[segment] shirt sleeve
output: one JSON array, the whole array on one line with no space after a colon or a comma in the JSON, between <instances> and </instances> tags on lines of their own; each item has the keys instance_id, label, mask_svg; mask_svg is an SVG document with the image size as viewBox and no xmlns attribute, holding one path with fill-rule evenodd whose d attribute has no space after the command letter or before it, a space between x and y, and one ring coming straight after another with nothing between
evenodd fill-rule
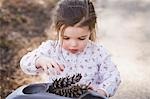
<instances>
[{"instance_id":1,"label":"shirt sleeve","mask_svg":"<svg viewBox=\"0 0 150 99\"><path fill-rule=\"evenodd\" d=\"M110 97L114 95L121 82L120 75L120 74L116 66L111 60L110 53L109 55L107 50L102 48L101 51L102 53L99 55L102 57L101 60L101 64L97 65L99 66L98 69L99 67L98 73L99 79L97 79L97 82L100 82L98 83L97 84L97 90L100 89L106 92L108 98L109 97Z\"/></svg>"},{"instance_id":2,"label":"shirt sleeve","mask_svg":"<svg viewBox=\"0 0 150 99\"><path fill-rule=\"evenodd\" d=\"M45 56L49 56L51 53L52 48L53 48L51 43L53 42L51 41L47 41L45 42L44 42L36 49L30 52L29 52L21 58L20 62L20 66L23 72L27 73L28 74L34 75L39 74L37 73L41 71L41 68L39 68L37 69L35 65L35 62L39 57L44 55Z\"/></svg>"}]
</instances>

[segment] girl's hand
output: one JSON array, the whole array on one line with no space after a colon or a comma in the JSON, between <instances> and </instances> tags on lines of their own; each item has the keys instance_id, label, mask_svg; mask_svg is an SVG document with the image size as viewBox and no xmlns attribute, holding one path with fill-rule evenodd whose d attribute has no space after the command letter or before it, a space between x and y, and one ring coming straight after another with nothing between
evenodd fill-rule
<instances>
[{"instance_id":1,"label":"girl's hand","mask_svg":"<svg viewBox=\"0 0 150 99\"><path fill-rule=\"evenodd\" d=\"M43 57L39 57L36 61L36 66L37 68L42 67L46 73L51 73L51 75L55 75L57 73L58 74L64 70L64 66L60 64L59 64L55 61L52 59L51 58L42 56Z\"/></svg>"},{"instance_id":2,"label":"girl's hand","mask_svg":"<svg viewBox=\"0 0 150 99\"><path fill-rule=\"evenodd\" d=\"M99 89L95 91L101 95L106 97L107 96L106 92L101 89ZM94 90L95 89L93 85L90 85L90 89Z\"/></svg>"},{"instance_id":3,"label":"girl's hand","mask_svg":"<svg viewBox=\"0 0 150 99\"><path fill-rule=\"evenodd\" d=\"M107 96L105 91L104 91L100 89L99 89L95 92L97 92L103 96L107 97L105 96Z\"/></svg>"}]
</instances>

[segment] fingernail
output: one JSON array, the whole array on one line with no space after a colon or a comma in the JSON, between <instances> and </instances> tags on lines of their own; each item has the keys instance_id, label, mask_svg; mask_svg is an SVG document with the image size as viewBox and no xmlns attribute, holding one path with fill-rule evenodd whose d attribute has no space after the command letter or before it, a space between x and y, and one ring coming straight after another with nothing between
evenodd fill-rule
<instances>
[{"instance_id":1,"label":"fingernail","mask_svg":"<svg viewBox=\"0 0 150 99\"><path fill-rule=\"evenodd\" d=\"M65 70L61 68L60 68L61 71Z\"/></svg>"},{"instance_id":2,"label":"fingernail","mask_svg":"<svg viewBox=\"0 0 150 99\"><path fill-rule=\"evenodd\" d=\"M49 69L48 65L46 68Z\"/></svg>"},{"instance_id":3,"label":"fingernail","mask_svg":"<svg viewBox=\"0 0 150 99\"><path fill-rule=\"evenodd\" d=\"M54 65L52 65L52 68L54 68Z\"/></svg>"}]
</instances>

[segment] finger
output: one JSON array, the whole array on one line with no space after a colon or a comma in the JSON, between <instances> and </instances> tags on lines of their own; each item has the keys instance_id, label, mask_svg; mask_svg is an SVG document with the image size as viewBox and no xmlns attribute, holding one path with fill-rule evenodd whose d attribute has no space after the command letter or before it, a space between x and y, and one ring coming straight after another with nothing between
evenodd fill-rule
<instances>
[{"instance_id":1,"label":"finger","mask_svg":"<svg viewBox=\"0 0 150 99\"><path fill-rule=\"evenodd\" d=\"M92 91L95 87L93 84L90 84L89 87Z\"/></svg>"},{"instance_id":2,"label":"finger","mask_svg":"<svg viewBox=\"0 0 150 99\"><path fill-rule=\"evenodd\" d=\"M49 75L57 75L55 74L59 75L60 74L60 70L56 68L58 67L57 66L55 62L53 62L48 64L47 65L47 66L45 70L45 72ZM55 65L52 65L53 64Z\"/></svg>"},{"instance_id":3,"label":"finger","mask_svg":"<svg viewBox=\"0 0 150 99\"><path fill-rule=\"evenodd\" d=\"M49 66L48 64L44 64L46 65L42 66L44 70L44 71L48 71L47 70Z\"/></svg>"},{"instance_id":4,"label":"finger","mask_svg":"<svg viewBox=\"0 0 150 99\"><path fill-rule=\"evenodd\" d=\"M44 69L42 68L38 68L37 70L37 74L43 73L44 71Z\"/></svg>"},{"instance_id":5,"label":"finger","mask_svg":"<svg viewBox=\"0 0 150 99\"><path fill-rule=\"evenodd\" d=\"M50 67L49 66L46 73L50 75L55 75L56 74L56 70L54 68Z\"/></svg>"},{"instance_id":6,"label":"finger","mask_svg":"<svg viewBox=\"0 0 150 99\"><path fill-rule=\"evenodd\" d=\"M63 71L65 67L63 66L65 65L59 64L57 63L59 67L60 71Z\"/></svg>"},{"instance_id":7,"label":"finger","mask_svg":"<svg viewBox=\"0 0 150 99\"><path fill-rule=\"evenodd\" d=\"M48 64L45 64L45 66L43 66L43 71L48 75L49 75L48 68L49 67Z\"/></svg>"},{"instance_id":8,"label":"finger","mask_svg":"<svg viewBox=\"0 0 150 99\"><path fill-rule=\"evenodd\" d=\"M58 65L56 62L51 62L52 68L53 66L56 70L56 71L60 73L61 70L60 69L59 63Z\"/></svg>"}]
</instances>

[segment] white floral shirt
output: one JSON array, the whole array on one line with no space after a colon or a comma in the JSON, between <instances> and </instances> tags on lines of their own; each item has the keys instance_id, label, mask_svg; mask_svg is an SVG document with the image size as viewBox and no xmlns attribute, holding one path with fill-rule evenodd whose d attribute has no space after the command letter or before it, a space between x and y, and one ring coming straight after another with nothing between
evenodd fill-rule
<instances>
[{"instance_id":1,"label":"white floral shirt","mask_svg":"<svg viewBox=\"0 0 150 99\"><path fill-rule=\"evenodd\" d=\"M106 92L108 97L114 95L121 81L120 78L120 74L116 66L111 60L110 55L106 49L101 45L98 44L91 41L89 41L86 47L83 52L77 54L73 54L60 47L60 43L55 41L48 40L48 41L42 43L39 47L31 52L30 52L23 56L20 62L20 65L23 71L28 74L36 74L39 72L35 65L35 62L37 58L44 55L45 56L52 58L65 67L64 71L62 73L54 75L55 76L49 76L49 73L47 73L47 80L50 82L52 82L52 78L53 79L60 77L71 75L78 73L80 73L82 74L82 78L80 81L80 83L84 84L88 84L90 81L93 86L95 86L94 89L95 90L101 89L104 90Z\"/></svg>"}]
</instances>

